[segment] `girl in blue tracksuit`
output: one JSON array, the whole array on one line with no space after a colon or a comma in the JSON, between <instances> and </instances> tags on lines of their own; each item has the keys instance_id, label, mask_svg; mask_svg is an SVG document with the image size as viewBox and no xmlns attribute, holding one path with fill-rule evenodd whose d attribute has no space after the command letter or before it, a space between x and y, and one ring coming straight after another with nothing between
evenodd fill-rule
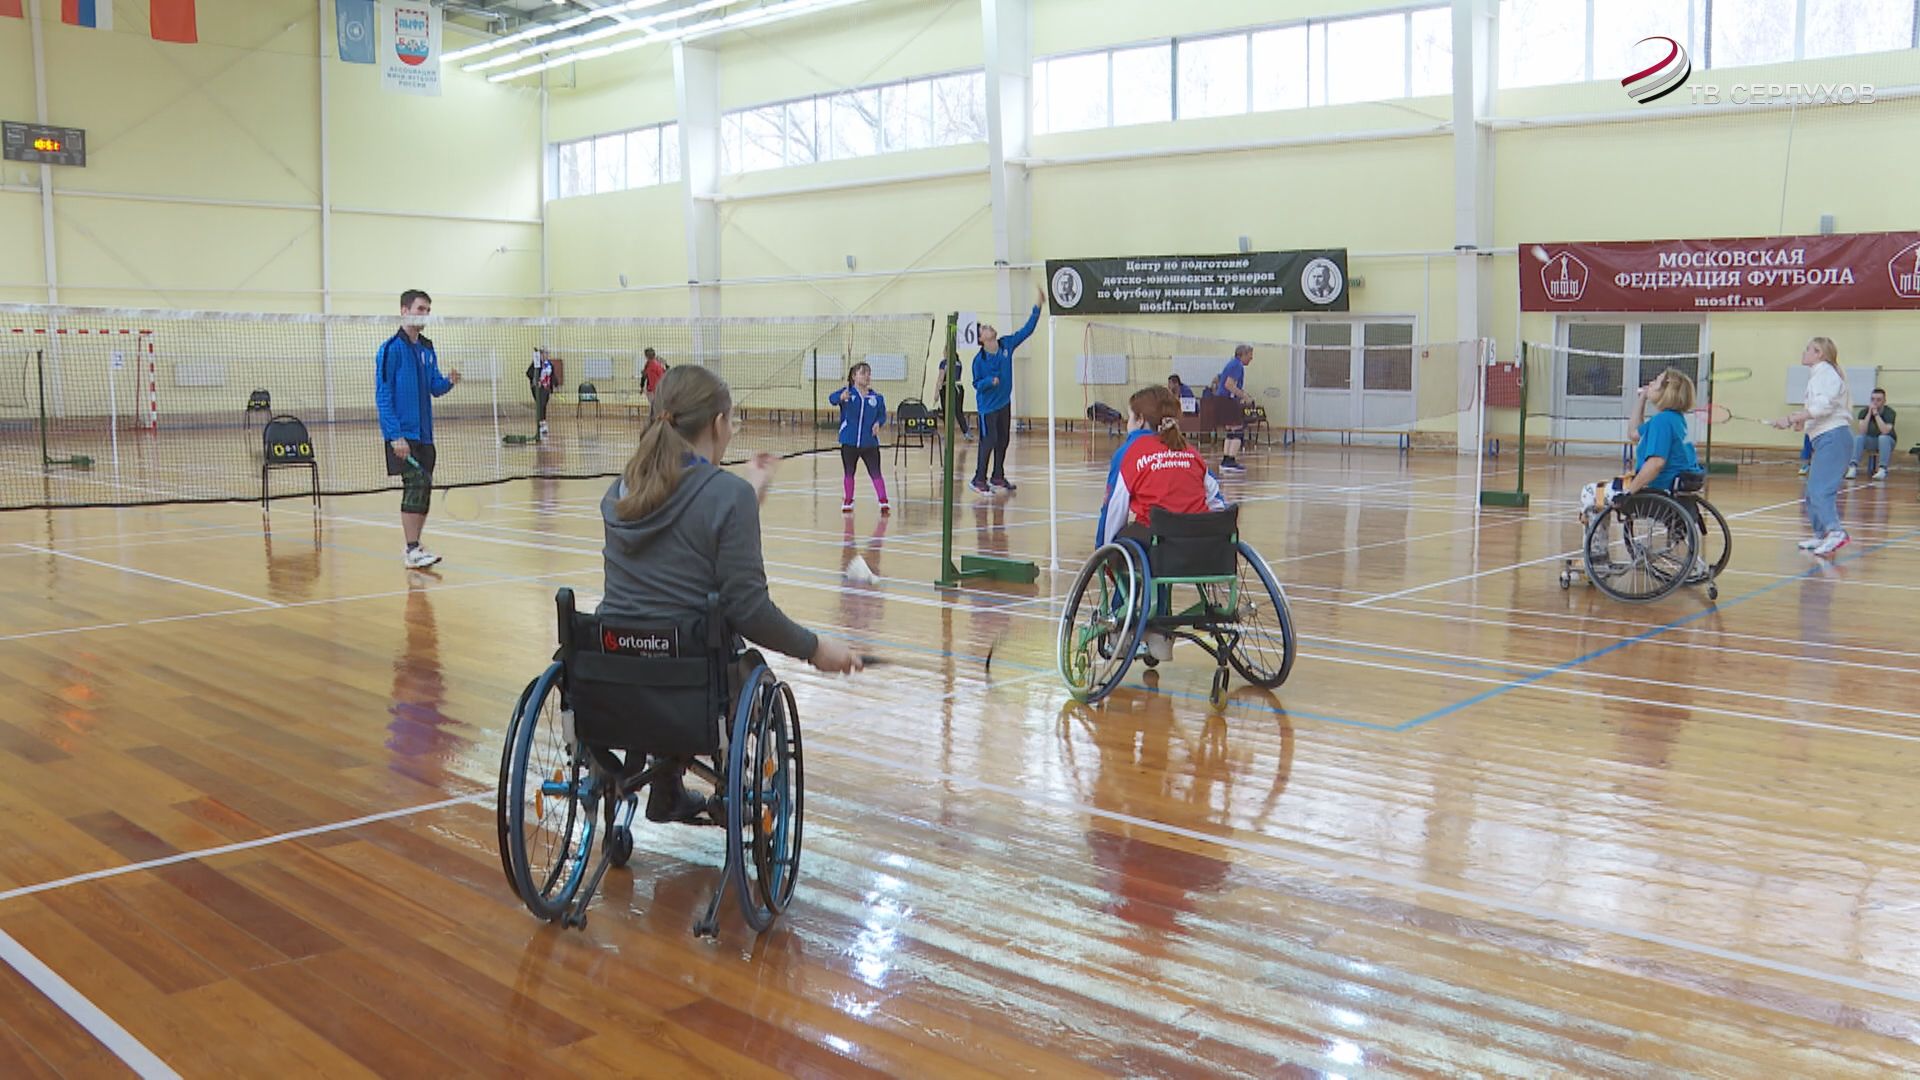
<instances>
[{"instance_id":1,"label":"girl in blue tracksuit","mask_svg":"<svg viewBox=\"0 0 1920 1080\"><path fill-rule=\"evenodd\" d=\"M973 360L972 380L976 393L976 407L980 420L979 456L971 486L976 492L990 495L995 487L1010 492L1018 488L1005 475L1005 461L1011 434L1011 394L1013 379L1013 351L1030 337L1036 327L1046 295L1043 288L1027 322L1019 330L1002 338L992 326L983 323L979 328L980 348Z\"/></svg>"},{"instance_id":2,"label":"girl in blue tracksuit","mask_svg":"<svg viewBox=\"0 0 1920 1080\"><path fill-rule=\"evenodd\" d=\"M843 513L850 513L854 508L855 462L864 462L875 491L882 515L890 513L890 505L881 469L878 430L888 422L885 398L871 389L871 368L862 361L849 370L848 385L829 395L829 403L840 409L839 440L843 465Z\"/></svg>"}]
</instances>

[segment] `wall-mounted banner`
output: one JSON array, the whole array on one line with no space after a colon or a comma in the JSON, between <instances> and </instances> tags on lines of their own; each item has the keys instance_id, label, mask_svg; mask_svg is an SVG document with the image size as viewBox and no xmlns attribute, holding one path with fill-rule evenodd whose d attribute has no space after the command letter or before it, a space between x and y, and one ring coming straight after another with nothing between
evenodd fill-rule
<instances>
[{"instance_id":1,"label":"wall-mounted banner","mask_svg":"<svg viewBox=\"0 0 1920 1080\"><path fill-rule=\"evenodd\" d=\"M1046 264L1052 312L1059 315L1181 314L1246 314L1311 311L1348 311L1346 249L1300 251L1050 260Z\"/></svg>"},{"instance_id":2,"label":"wall-mounted banner","mask_svg":"<svg viewBox=\"0 0 1920 1080\"><path fill-rule=\"evenodd\" d=\"M441 16L426 0L384 0L380 4L375 36L379 53L382 85L387 90L426 96L439 96L441 92Z\"/></svg>"},{"instance_id":3,"label":"wall-mounted banner","mask_svg":"<svg viewBox=\"0 0 1920 1080\"><path fill-rule=\"evenodd\" d=\"M1763 311L1920 309L1920 232L1903 232L1734 239L1709 239L1521 245L1519 252L1521 305L1524 311L1646 312L1701 312L1721 309Z\"/></svg>"}]
</instances>

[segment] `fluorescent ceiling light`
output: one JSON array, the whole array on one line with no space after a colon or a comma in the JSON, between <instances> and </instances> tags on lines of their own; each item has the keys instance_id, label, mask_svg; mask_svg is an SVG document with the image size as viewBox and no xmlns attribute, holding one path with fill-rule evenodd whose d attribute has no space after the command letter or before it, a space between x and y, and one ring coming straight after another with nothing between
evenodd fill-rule
<instances>
[{"instance_id":1,"label":"fluorescent ceiling light","mask_svg":"<svg viewBox=\"0 0 1920 1080\"><path fill-rule=\"evenodd\" d=\"M452 63L524 42L536 40L569 30L599 19L659 6L673 0L631 0L603 8L588 14L574 16L552 23L535 26L507 36L478 44L446 54L442 62ZM546 47L556 47L565 43L564 39Z\"/></svg>"},{"instance_id":2,"label":"fluorescent ceiling light","mask_svg":"<svg viewBox=\"0 0 1920 1080\"><path fill-rule=\"evenodd\" d=\"M865 0L785 0L785 2L762 6L716 19L664 31L651 32L641 37L558 56L512 71L490 76L489 83L501 83L568 64L598 59L653 44L681 40L693 40L732 30L755 27L802 15L865 2ZM701 4L646 21L650 24L674 17L685 17L728 6L741 0L707 0ZM526 54L549 51L549 48L526 50ZM587 40L590 35L581 35L579 40ZM463 70L476 70L478 64ZM490 62L486 67L501 66ZM635 29L633 24L622 29Z\"/></svg>"}]
</instances>

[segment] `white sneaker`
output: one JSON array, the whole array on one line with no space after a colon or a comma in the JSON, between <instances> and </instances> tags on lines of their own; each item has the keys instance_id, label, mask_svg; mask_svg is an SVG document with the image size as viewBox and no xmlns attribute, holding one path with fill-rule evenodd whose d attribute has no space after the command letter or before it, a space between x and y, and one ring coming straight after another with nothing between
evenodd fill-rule
<instances>
[{"instance_id":1,"label":"white sneaker","mask_svg":"<svg viewBox=\"0 0 1920 1080\"><path fill-rule=\"evenodd\" d=\"M1163 662L1172 659L1174 640L1168 635L1155 631L1149 631L1145 636L1145 641L1149 655L1157 661Z\"/></svg>"},{"instance_id":2,"label":"white sneaker","mask_svg":"<svg viewBox=\"0 0 1920 1080\"><path fill-rule=\"evenodd\" d=\"M432 553L423 547L415 547L405 551L404 560L406 567L414 569L421 569L435 565L441 560L441 556Z\"/></svg>"},{"instance_id":3,"label":"white sneaker","mask_svg":"<svg viewBox=\"0 0 1920 1080\"><path fill-rule=\"evenodd\" d=\"M1703 559L1696 558L1686 580L1688 584L1703 582L1709 579L1711 575L1710 568Z\"/></svg>"},{"instance_id":4,"label":"white sneaker","mask_svg":"<svg viewBox=\"0 0 1920 1080\"><path fill-rule=\"evenodd\" d=\"M844 501L841 507L841 511L844 513L852 513L855 509L853 501Z\"/></svg>"},{"instance_id":5,"label":"white sneaker","mask_svg":"<svg viewBox=\"0 0 1920 1080\"><path fill-rule=\"evenodd\" d=\"M549 433L549 428L547 422L541 422L538 426L538 436L543 439L547 437Z\"/></svg>"},{"instance_id":6,"label":"white sneaker","mask_svg":"<svg viewBox=\"0 0 1920 1080\"><path fill-rule=\"evenodd\" d=\"M1884 467L1879 467L1872 475L1872 479L1876 481L1886 480L1889 471Z\"/></svg>"},{"instance_id":7,"label":"white sneaker","mask_svg":"<svg viewBox=\"0 0 1920 1080\"><path fill-rule=\"evenodd\" d=\"M1810 551L1821 545L1824 542L1825 536L1816 536L1798 542L1798 546L1801 550Z\"/></svg>"},{"instance_id":8,"label":"white sneaker","mask_svg":"<svg viewBox=\"0 0 1920 1080\"><path fill-rule=\"evenodd\" d=\"M1850 539L1849 535L1843 531L1837 530L1827 534L1821 541L1819 545L1811 550L1814 555L1823 557L1830 556L1849 543Z\"/></svg>"},{"instance_id":9,"label":"white sneaker","mask_svg":"<svg viewBox=\"0 0 1920 1080\"><path fill-rule=\"evenodd\" d=\"M1797 475L1803 477L1808 475L1809 469L1809 465L1803 462L1798 466Z\"/></svg>"},{"instance_id":10,"label":"white sneaker","mask_svg":"<svg viewBox=\"0 0 1920 1080\"><path fill-rule=\"evenodd\" d=\"M1858 470L1857 464L1850 464L1847 468L1845 475L1845 479L1852 479L1856 478Z\"/></svg>"}]
</instances>

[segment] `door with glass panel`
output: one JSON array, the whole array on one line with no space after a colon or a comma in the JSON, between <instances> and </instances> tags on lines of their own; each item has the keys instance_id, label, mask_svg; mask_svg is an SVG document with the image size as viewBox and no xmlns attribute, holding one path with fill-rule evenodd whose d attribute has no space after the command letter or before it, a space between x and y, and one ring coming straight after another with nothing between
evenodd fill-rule
<instances>
[{"instance_id":1,"label":"door with glass panel","mask_svg":"<svg viewBox=\"0 0 1920 1080\"><path fill-rule=\"evenodd\" d=\"M1295 367L1295 424L1300 427L1365 432L1352 436L1356 442L1395 443L1395 431L1410 428L1415 419L1413 325L1411 320L1302 320L1296 335L1300 361Z\"/></svg>"},{"instance_id":2,"label":"door with glass panel","mask_svg":"<svg viewBox=\"0 0 1920 1080\"><path fill-rule=\"evenodd\" d=\"M1626 435L1637 389L1669 367L1679 370L1697 383L1704 366L1706 326L1699 322L1656 322L1601 317L1562 320L1553 362L1552 436L1568 441L1567 453L1606 456L1616 454ZM1696 442L1703 437L1701 417L1689 416L1689 429Z\"/></svg>"}]
</instances>

